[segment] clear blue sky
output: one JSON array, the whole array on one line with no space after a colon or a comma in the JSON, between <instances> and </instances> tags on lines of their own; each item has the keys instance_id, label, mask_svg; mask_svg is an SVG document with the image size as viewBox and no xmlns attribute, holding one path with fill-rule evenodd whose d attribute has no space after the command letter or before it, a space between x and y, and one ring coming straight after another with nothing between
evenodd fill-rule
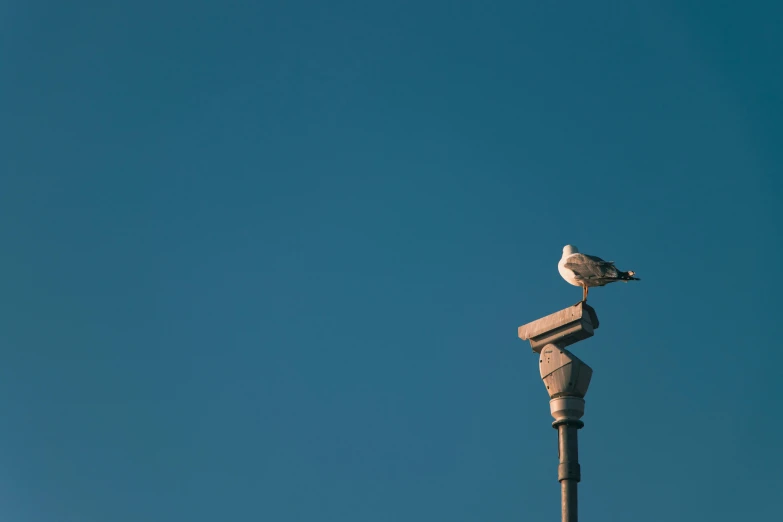
<instances>
[{"instance_id":1,"label":"clear blue sky","mask_svg":"<svg viewBox=\"0 0 783 522\"><path fill-rule=\"evenodd\" d=\"M106 522L227 520L377 522L556 520L559 515L556 436L534 354L516 335L517 326L576 302L581 290L562 281L555 267L566 242L639 273L642 282L596 289L589 296L602 322L596 336L573 349L595 370L580 438L582 521L774 520L781 488L780 341L780 235L783 10L778 2L458 2L434 1L60 2L0 1L0 464L0 519L15 522Z\"/></svg>"}]
</instances>

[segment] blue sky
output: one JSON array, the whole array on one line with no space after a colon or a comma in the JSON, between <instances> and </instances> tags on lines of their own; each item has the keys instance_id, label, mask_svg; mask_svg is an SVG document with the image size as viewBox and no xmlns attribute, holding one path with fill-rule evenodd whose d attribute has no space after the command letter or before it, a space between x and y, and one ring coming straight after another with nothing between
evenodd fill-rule
<instances>
[{"instance_id":1,"label":"blue sky","mask_svg":"<svg viewBox=\"0 0 783 522\"><path fill-rule=\"evenodd\" d=\"M771 520L779 510L781 421L777 412L781 359L778 331L780 233L783 9L774 2L721 3L683 2L330 2L7 2L0 2L0 245L0 518L17 522L233 520L374 522L555 520L559 512L556 436L534 354L516 335L517 326L572 304L581 292L562 281L555 266L567 242L638 272L640 283L595 289L589 297L602 322L596 336L573 348L595 370L580 438L582 521Z\"/></svg>"}]
</instances>

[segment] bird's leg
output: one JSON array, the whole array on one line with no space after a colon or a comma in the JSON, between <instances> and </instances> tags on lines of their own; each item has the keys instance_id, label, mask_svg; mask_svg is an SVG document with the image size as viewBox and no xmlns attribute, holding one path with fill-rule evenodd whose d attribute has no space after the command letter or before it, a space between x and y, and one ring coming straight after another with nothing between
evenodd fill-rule
<instances>
[{"instance_id":1,"label":"bird's leg","mask_svg":"<svg viewBox=\"0 0 783 522\"><path fill-rule=\"evenodd\" d=\"M589 292L589 287L585 285L584 287L584 291L583 302L585 302L586 304L588 294Z\"/></svg>"}]
</instances>

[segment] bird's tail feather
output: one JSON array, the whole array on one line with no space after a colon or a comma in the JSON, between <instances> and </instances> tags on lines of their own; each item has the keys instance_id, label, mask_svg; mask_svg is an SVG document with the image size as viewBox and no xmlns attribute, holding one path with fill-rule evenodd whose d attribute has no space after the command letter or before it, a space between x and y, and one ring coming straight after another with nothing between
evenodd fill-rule
<instances>
[{"instance_id":1,"label":"bird's tail feather","mask_svg":"<svg viewBox=\"0 0 783 522\"><path fill-rule=\"evenodd\" d=\"M634 271L629 271L627 272L619 272L618 277L619 280L627 281L632 280L640 280L640 278L634 277L635 273Z\"/></svg>"}]
</instances>

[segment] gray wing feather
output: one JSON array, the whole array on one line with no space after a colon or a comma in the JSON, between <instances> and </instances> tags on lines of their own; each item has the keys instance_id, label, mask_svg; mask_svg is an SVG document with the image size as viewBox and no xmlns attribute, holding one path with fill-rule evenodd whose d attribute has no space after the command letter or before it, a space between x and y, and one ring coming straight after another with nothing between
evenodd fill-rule
<instances>
[{"instance_id":1,"label":"gray wing feather","mask_svg":"<svg viewBox=\"0 0 783 522\"><path fill-rule=\"evenodd\" d=\"M613 279L618 277L619 273L613 262L608 262L597 257L578 253L570 256L564 266L573 271L577 278L586 280L595 279Z\"/></svg>"}]
</instances>

